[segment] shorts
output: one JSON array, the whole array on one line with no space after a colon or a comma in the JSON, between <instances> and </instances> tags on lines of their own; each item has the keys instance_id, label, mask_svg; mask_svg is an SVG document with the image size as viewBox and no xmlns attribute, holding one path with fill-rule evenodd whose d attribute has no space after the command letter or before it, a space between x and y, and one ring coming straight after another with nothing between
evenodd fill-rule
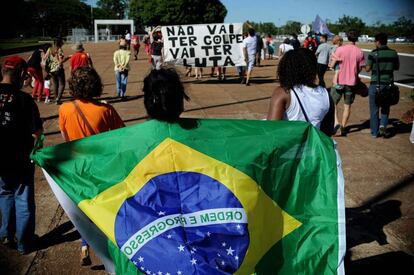
<instances>
[{"instance_id":1,"label":"shorts","mask_svg":"<svg viewBox=\"0 0 414 275\"><path fill-rule=\"evenodd\" d=\"M340 100L342 96L343 94L344 96L344 103L347 105L351 105L354 101L355 97L355 93L352 91L351 86L343 85L343 89L340 90L335 88L336 87L331 87L331 89L330 94L336 106Z\"/></svg>"},{"instance_id":2,"label":"shorts","mask_svg":"<svg viewBox=\"0 0 414 275\"><path fill-rule=\"evenodd\" d=\"M247 66L247 70L250 71L253 69L255 61L255 55L248 55Z\"/></svg>"}]
</instances>

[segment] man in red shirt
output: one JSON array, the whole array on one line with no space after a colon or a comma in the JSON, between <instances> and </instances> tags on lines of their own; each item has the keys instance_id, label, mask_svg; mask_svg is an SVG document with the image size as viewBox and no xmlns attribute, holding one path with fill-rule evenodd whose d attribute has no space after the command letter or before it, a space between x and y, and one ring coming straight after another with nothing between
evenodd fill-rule
<instances>
[{"instance_id":1,"label":"man in red shirt","mask_svg":"<svg viewBox=\"0 0 414 275\"><path fill-rule=\"evenodd\" d=\"M71 73L73 73L77 68L82 67L93 67L92 59L91 58L89 53L85 52L84 48L82 43L78 42L75 46L76 53L71 56L70 61Z\"/></svg>"}]
</instances>

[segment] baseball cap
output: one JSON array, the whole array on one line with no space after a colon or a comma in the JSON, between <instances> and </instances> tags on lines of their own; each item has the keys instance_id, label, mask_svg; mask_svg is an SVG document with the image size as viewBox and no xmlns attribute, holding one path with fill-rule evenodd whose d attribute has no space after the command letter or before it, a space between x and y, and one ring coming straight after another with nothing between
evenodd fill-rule
<instances>
[{"instance_id":1,"label":"baseball cap","mask_svg":"<svg viewBox=\"0 0 414 275\"><path fill-rule=\"evenodd\" d=\"M18 56L10 56L5 58L2 66L3 68L15 70L22 70L26 71L27 67L27 65L26 61L22 58Z\"/></svg>"}]
</instances>

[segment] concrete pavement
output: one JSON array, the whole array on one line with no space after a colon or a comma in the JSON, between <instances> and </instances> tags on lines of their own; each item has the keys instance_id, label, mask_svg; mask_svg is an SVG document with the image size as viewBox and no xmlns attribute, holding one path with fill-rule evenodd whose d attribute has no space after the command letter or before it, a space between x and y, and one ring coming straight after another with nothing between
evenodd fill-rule
<instances>
[{"instance_id":1,"label":"concrete pavement","mask_svg":"<svg viewBox=\"0 0 414 275\"><path fill-rule=\"evenodd\" d=\"M409 97L411 91L401 87L401 100L397 106L392 107L390 120L393 136L389 139L372 139L369 133L369 122L368 99L358 97L352 108L350 123L350 132L347 137L335 137L342 157L346 188L346 200L348 257L346 266L347 274L388 274L388 270L395 274L405 274L396 271L406 267L414 271L414 203L412 199L414 195L414 145L409 142L408 138L411 125L404 124L400 119L404 112L414 107L413 101ZM103 267L93 255L93 265L89 267L80 267L80 243L79 236L56 201L40 170L36 169L36 234L40 237L41 245L39 250L24 256L0 246L0 269L2 274L105 274ZM184 117L211 118L262 119L266 116L270 97L277 84L276 79L277 60L265 60L262 67L255 68L251 87L239 84L236 71L232 68L228 69L226 81L219 81L209 76L211 70L204 70L204 76L200 81L185 76L181 68L182 78L191 101L186 103ZM142 50L137 61L131 61L131 69L127 91L130 100L121 102L115 99L115 79L113 69L112 55L117 46L115 43L85 44L85 49L91 53L95 66L105 84L103 98L114 106L128 126L146 120L146 115L143 104L142 81L150 67L147 59ZM38 103L44 124L47 146L62 142L57 123L58 106ZM333 73L328 72L325 77L328 87ZM64 50L67 55L73 53L67 45ZM67 89L64 97L69 100ZM342 108L341 102L338 106L341 114Z\"/></svg>"}]
</instances>

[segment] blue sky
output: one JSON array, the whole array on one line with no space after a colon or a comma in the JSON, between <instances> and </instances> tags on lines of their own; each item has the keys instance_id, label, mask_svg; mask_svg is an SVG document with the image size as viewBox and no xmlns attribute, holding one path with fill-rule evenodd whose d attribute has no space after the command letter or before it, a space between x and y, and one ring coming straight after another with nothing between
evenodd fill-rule
<instances>
[{"instance_id":1,"label":"blue sky","mask_svg":"<svg viewBox=\"0 0 414 275\"><path fill-rule=\"evenodd\" d=\"M282 1L278 0L222 0L221 2L225 5L228 11L225 22L244 22L248 20L256 22L274 22L278 27L285 24L289 20L310 24L315 18L318 13L323 20L328 19L332 22L335 22L344 15L355 16L361 18L367 25L371 25L378 21L387 24L396 21L399 17L404 16L414 21L414 0L286 0Z\"/></svg>"},{"instance_id":2,"label":"blue sky","mask_svg":"<svg viewBox=\"0 0 414 275\"><path fill-rule=\"evenodd\" d=\"M282 0L222 0L221 2L225 5L228 11L225 22L230 23L244 22L248 20L256 22L274 22L278 27L285 24L289 20L297 21L309 24L314 20L318 13L323 20L328 19L332 22L335 22L344 15L355 16L361 18L366 24L371 25L379 21L386 24L396 21L399 17L404 16L414 21L414 0ZM87 2L94 5L98 0L87 0Z\"/></svg>"}]
</instances>

